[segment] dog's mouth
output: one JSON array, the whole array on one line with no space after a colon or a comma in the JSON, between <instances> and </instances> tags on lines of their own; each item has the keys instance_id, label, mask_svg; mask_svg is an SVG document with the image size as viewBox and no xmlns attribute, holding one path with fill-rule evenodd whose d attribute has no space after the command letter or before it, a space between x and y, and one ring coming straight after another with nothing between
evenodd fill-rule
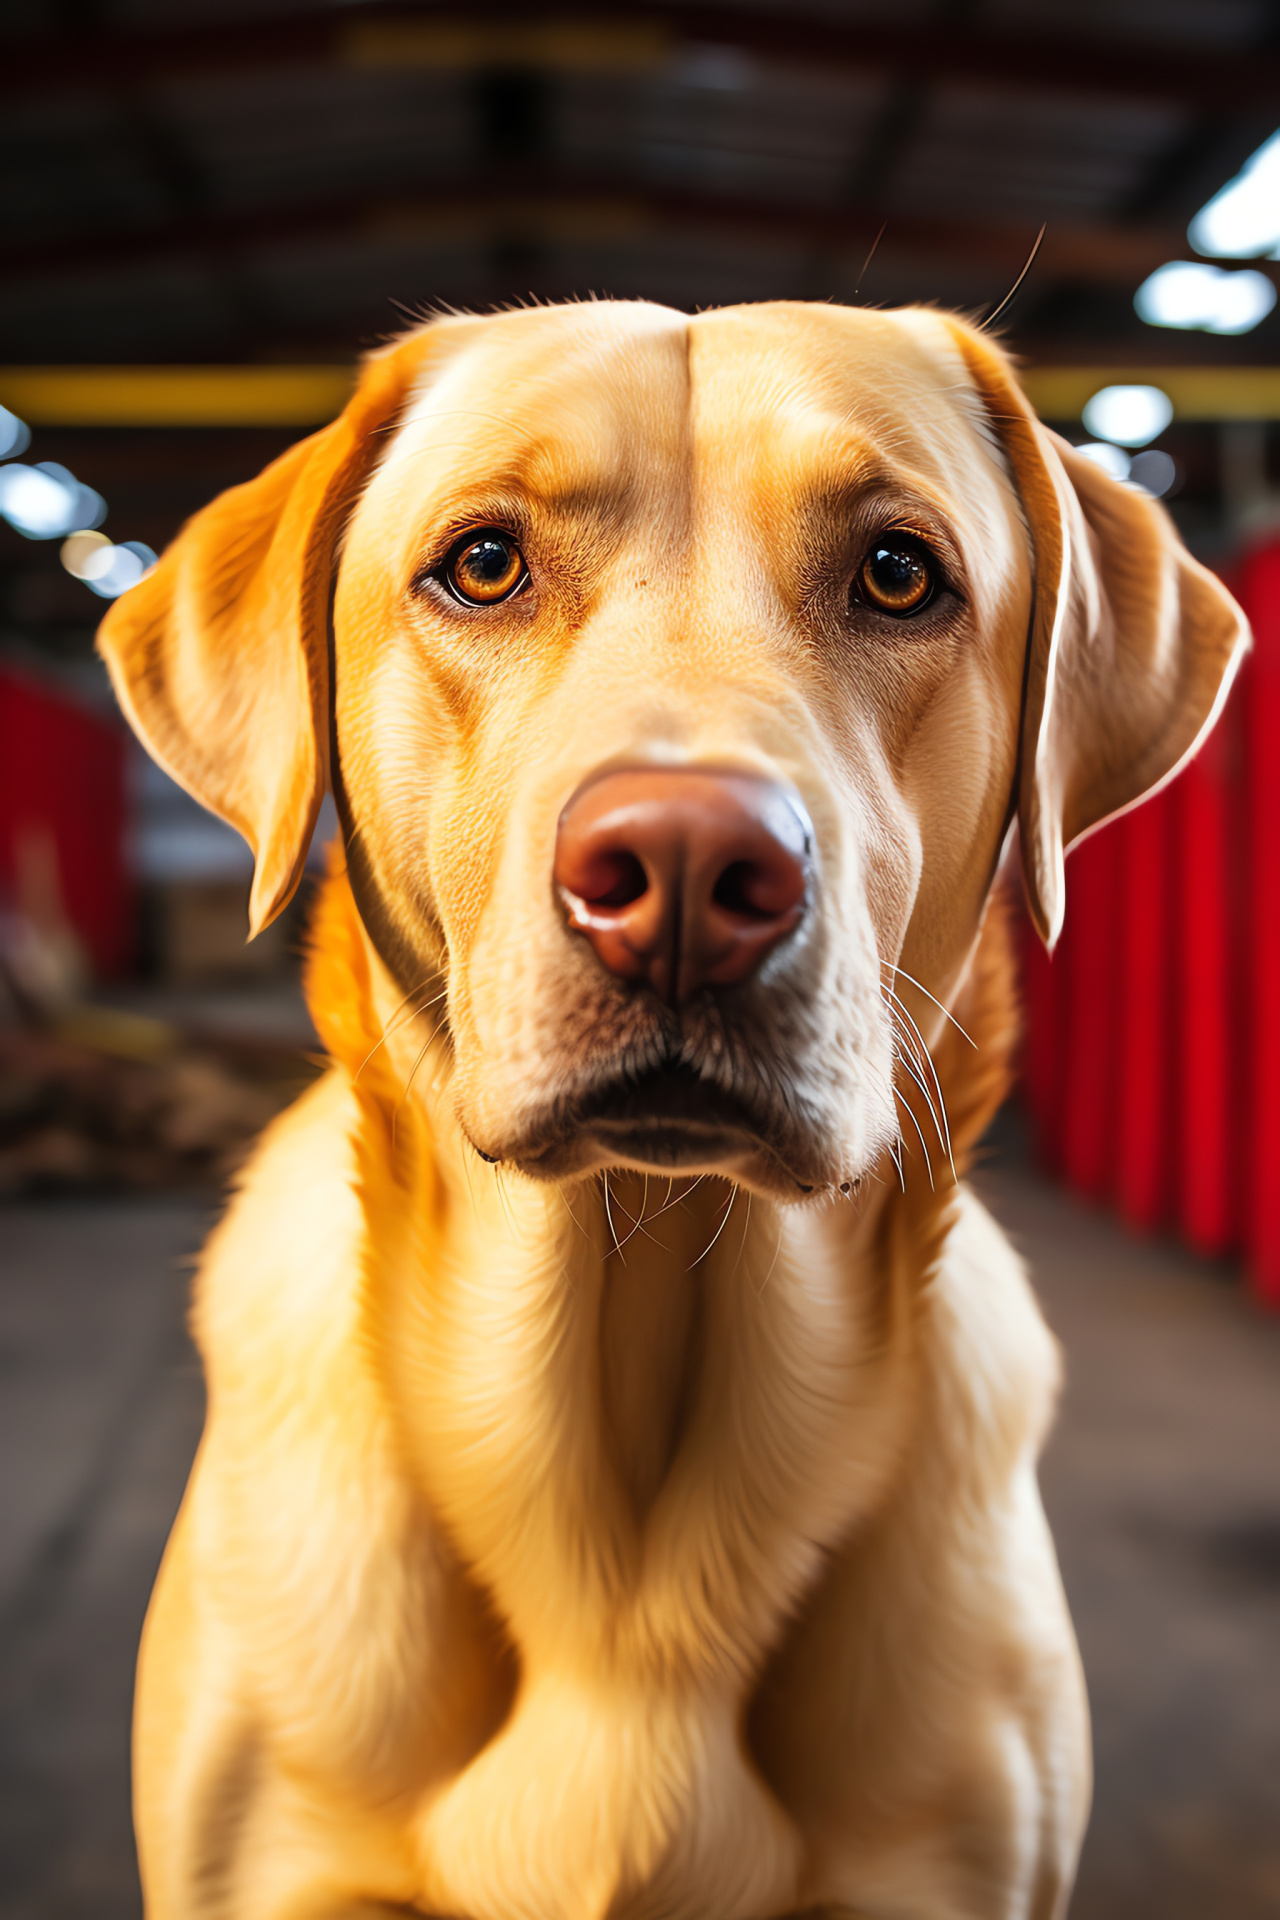
<instances>
[{"instance_id":1,"label":"dog's mouth","mask_svg":"<svg viewBox=\"0 0 1280 1920\"><path fill-rule=\"evenodd\" d=\"M708 1159L723 1160L740 1153L745 1142L763 1140L764 1123L741 1098L702 1079L688 1066L675 1065L650 1071L634 1081L601 1088L585 1100L578 1116L578 1127L632 1158L648 1161L664 1170Z\"/></svg>"},{"instance_id":2,"label":"dog's mouth","mask_svg":"<svg viewBox=\"0 0 1280 1920\"><path fill-rule=\"evenodd\" d=\"M529 1141L517 1157L528 1172L557 1175L592 1164L622 1165L658 1173L711 1171L725 1168L770 1149L768 1120L744 1097L706 1080L688 1065L676 1063L605 1081L581 1094L568 1108L557 1112L539 1142Z\"/></svg>"}]
</instances>

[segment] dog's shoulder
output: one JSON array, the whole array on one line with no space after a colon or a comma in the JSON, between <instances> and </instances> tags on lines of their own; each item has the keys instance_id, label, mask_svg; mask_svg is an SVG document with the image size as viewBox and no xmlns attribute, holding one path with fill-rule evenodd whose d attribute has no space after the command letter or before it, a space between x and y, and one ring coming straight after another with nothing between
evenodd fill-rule
<instances>
[{"instance_id":1,"label":"dog's shoulder","mask_svg":"<svg viewBox=\"0 0 1280 1920\"><path fill-rule=\"evenodd\" d=\"M208 1241L196 1278L193 1326L215 1387L230 1368L261 1373L265 1366L293 1374L308 1343L329 1344L352 1333L360 1311L364 1217L357 1189L358 1102L346 1071L333 1067L270 1125L244 1171L229 1209Z\"/></svg>"},{"instance_id":2,"label":"dog's shoulder","mask_svg":"<svg viewBox=\"0 0 1280 1920\"><path fill-rule=\"evenodd\" d=\"M1061 1373L1058 1345L1045 1321L1021 1258L973 1189L962 1183L952 1201L950 1229L925 1293L926 1341L935 1387L945 1404L944 1430L965 1438L973 1462L1001 1479L1042 1444L1055 1408Z\"/></svg>"}]
</instances>

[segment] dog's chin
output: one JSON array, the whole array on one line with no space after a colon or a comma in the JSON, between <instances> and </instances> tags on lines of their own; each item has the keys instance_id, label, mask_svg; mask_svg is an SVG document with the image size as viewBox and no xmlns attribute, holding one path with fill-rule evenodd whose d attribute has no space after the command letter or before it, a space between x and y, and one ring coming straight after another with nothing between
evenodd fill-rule
<instances>
[{"instance_id":1,"label":"dog's chin","mask_svg":"<svg viewBox=\"0 0 1280 1920\"><path fill-rule=\"evenodd\" d=\"M702 1126L676 1121L638 1121L613 1124L599 1121L530 1159L519 1162L523 1170L536 1176L562 1178L569 1174L580 1175L604 1168L629 1169L647 1173L695 1175L717 1173L740 1177L764 1151L761 1143L731 1127Z\"/></svg>"},{"instance_id":2,"label":"dog's chin","mask_svg":"<svg viewBox=\"0 0 1280 1920\"><path fill-rule=\"evenodd\" d=\"M536 1179L560 1180L615 1168L662 1175L721 1175L781 1198L798 1198L827 1183L825 1173L813 1164L813 1153L772 1138L766 1120L743 1101L686 1070L668 1068L633 1079L601 1084L563 1108L526 1121L519 1140L497 1156Z\"/></svg>"}]
</instances>

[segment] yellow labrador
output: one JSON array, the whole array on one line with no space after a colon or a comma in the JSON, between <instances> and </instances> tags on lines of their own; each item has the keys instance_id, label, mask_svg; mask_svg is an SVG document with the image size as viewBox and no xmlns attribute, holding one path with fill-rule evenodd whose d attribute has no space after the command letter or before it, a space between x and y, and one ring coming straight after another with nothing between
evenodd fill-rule
<instances>
[{"instance_id":1,"label":"yellow labrador","mask_svg":"<svg viewBox=\"0 0 1280 1920\"><path fill-rule=\"evenodd\" d=\"M434 322L372 358L343 417L195 517L150 577L110 611L101 641L125 710L159 761L254 845L253 927L288 901L328 784L344 830L318 915L308 991L333 1067L267 1134L202 1262L194 1315L210 1387L207 1431L146 1624L137 1715L136 1805L149 1915L318 1920L393 1910L477 1920L758 1920L801 1912L914 1920L1061 1915L1087 1811L1090 1763L1082 1680L1034 1473L1055 1390L1056 1356L1013 1251L954 1171L1004 1090L1010 980L992 883L1015 818L1033 916L1051 939L1063 915L1063 846L1165 780L1208 728L1245 641L1241 614L1148 497L1116 485L1035 423L997 347L951 316L780 304L687 316L646 304L601 303Z\"/></svg>"}]
</instances>

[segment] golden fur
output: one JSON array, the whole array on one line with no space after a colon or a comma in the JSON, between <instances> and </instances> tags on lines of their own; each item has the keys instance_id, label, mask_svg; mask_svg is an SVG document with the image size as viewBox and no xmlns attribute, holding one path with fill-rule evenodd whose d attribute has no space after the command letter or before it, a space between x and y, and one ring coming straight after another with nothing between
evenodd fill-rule
<instances>
[{"instance_id":1,"label":"golden fur","mask_svg":"<svg viewBox=\"0 0 1280 1920\"><path fill-rule=\"evenodd\" d=\"M332 1920L395 1910L463 1920L771 1920L799 1912L899 1920L1049 1920L1064 1913L1090 1789L1084 1688L1034 1474L1058 1379L1055 1353L1016 1257L966 1185L963 1169L1007 1085L1014 1002L1006 911L991 889L1016 812L1031 910L1050 939L1062 919L1062 847L1166 778L1210 725L1244 641L1238 612L1143 495L1116 487L1033 421L997 348L949 316L781 305L697 317L608 303L432 324L372 361L344 418L196 517L151 577L111 611L101 640L124 705L160 759L255 846L255 927L290 895L327 781L344 828L315 915L307 994L332 1067L268 1132L200 1266L194 1320L209 1384L209 1422L146 1624L136 1717L136 1811L151 1920ZM802 933L747 986L673 1013L611 979L567 927L547 878L558 811L593 769L642 762L740 766L792 785L815 822L820 890ZM734 1158L659 1178L593 1148L586 1096L657 1063L742 1095L759 1121ZM858 613L846 586L880 527L909 527L941 557L948 588L910 630ZM530 560L528 594L479 616L447 604L430 570L461 528L514 527Z\"/></svg>"}]
</instances>

